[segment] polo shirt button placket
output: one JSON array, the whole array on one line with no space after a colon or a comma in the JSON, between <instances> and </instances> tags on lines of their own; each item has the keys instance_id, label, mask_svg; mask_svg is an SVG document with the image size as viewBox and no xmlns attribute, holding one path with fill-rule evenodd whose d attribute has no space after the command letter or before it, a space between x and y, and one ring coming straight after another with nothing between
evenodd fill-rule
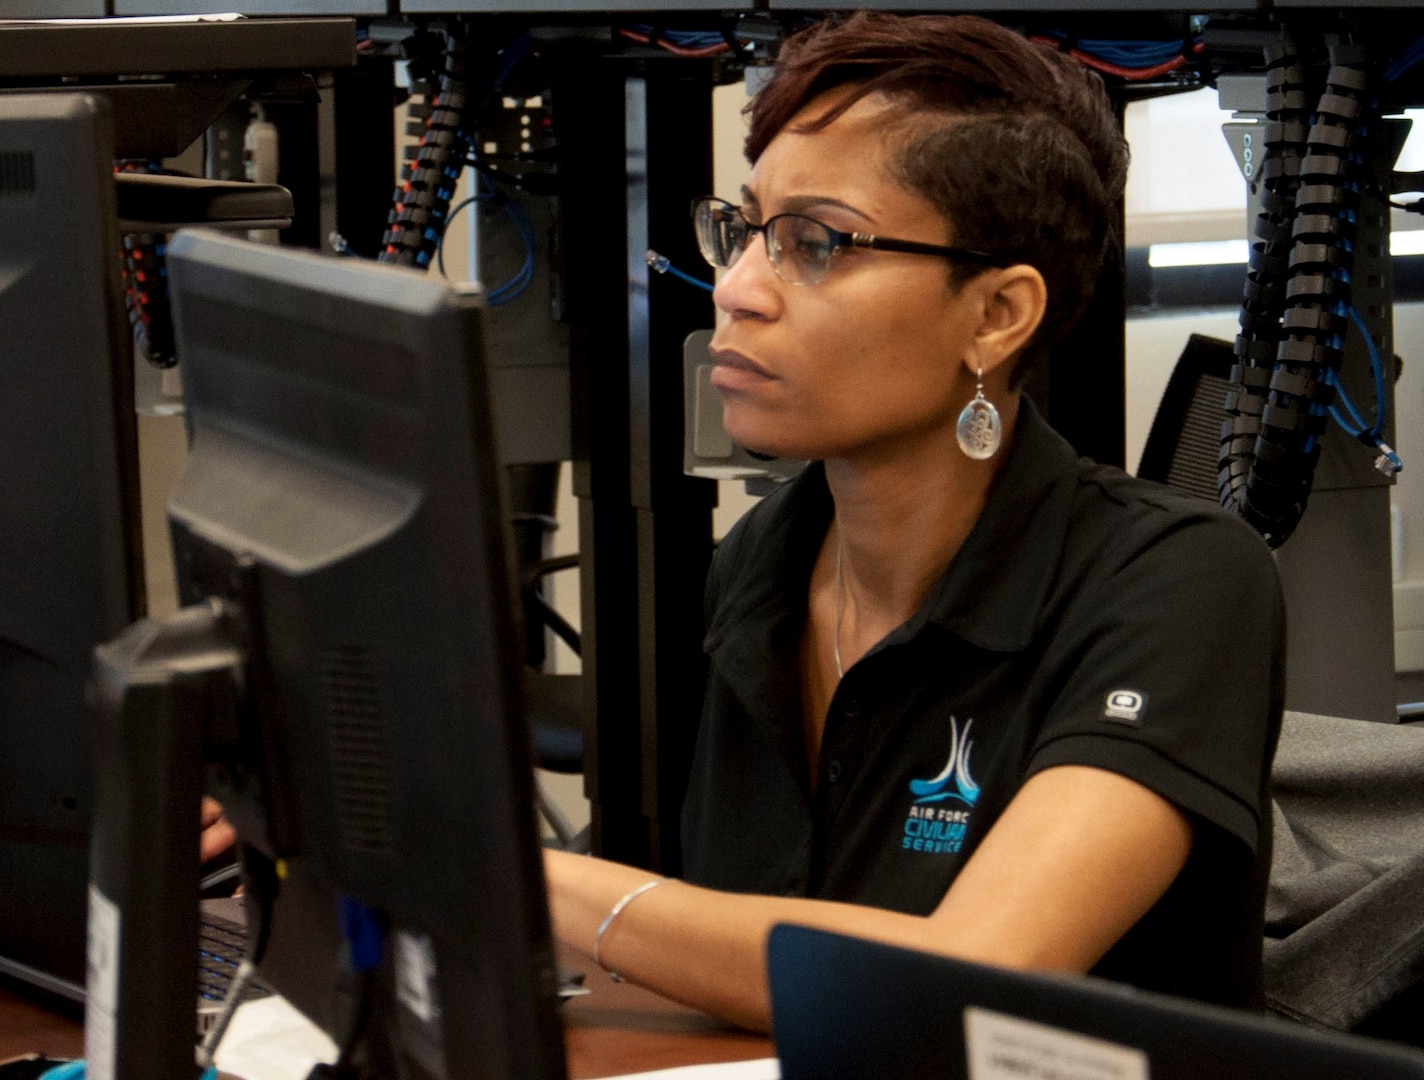
<instances>
[{"instance_id":1,"label":"polo shirt button placket","mask_svg":"<svg viewBox=\"0 0 1424 1080\"><path fill-rule=\"evenodd\" d=\"M838 759L833 759L827 764L826 779L829 784L834 785L839 783L842 777L843 771L842 762Z\"/></svg>"},{"instance_id":2,"label":"polo shirt button placket","mask_svg":"<svg viewBox=\"0 0 1424 1080\"><path fill-rule=\"evenodd\" d=\"M852 724L857 720L859 711L859 702L854 696L848 696L840 703L839 712L844 723Z\"/></svg>"}]
</instances>

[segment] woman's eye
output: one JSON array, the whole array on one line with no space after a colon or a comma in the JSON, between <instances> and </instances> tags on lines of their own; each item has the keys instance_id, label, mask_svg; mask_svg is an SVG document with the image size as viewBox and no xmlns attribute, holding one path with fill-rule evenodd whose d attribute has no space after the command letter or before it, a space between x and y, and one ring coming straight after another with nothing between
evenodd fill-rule
<instances>
[{"instance_id":1,"label":"woman's eye","mask_svg":"<svg viewBox=\"0 0 1424 1080\"><path fill-rule=\"evenodd\" d=\"M811 260L820 260L828 257L833 247L828 236L818 230L810 230L798 229L792 235L792 248L796 255Z\"/></svg>"},{"instance_id":2,"label":"woman's eye","mask_svg":"<svg viewBox=\"0 0 1424 1080\"><path fill-rule=\"evenodd\" d=\"M806 264L812 266L823 267L828 263L834 249L828 244L823 241L809 241L798 246L797 253L797 258Z\"/></svg>"}]
</instances>

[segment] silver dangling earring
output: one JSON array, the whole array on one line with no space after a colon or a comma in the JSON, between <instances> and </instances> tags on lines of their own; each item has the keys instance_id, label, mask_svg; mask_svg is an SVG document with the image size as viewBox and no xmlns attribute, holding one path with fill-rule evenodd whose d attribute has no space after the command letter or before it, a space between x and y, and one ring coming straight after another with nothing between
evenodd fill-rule
<instances>
[{"instance_id":1,"label":"silver dangling earring","mask_svg":"<svg viewBox=\"0 0 1424 1080\"><path fill-rule=\"evenodd\" d=\"M1000 448L1002 439L1002 428L1000 416L995 405L983 395L982 366L978 372L975 396L964 408L959 415L956 430L957 441L963 453L972 460L986 460L994 456Z\"/></svg>"}]
</instances>

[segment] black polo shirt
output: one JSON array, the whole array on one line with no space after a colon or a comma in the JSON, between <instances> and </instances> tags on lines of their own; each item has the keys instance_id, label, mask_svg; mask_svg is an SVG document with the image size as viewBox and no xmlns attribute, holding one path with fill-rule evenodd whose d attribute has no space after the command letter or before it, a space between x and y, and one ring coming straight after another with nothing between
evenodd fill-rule
<instances>
[{"instance_id":1,"label":"black polo shirt","mask_svg":"<svg viewBox=\"0 0 1424 1080\"><path fill-rule=\"evenodd\" d=\"M1025 398L1013 447L979 520L919 611L846 671L829 706L812 797L803 736L798 659L810 574L834 510L819 464L751 510L718 548L707 586L709 682L682 824L687 880L726 890L837 899L917 914L933 911L988 830L1031 774L1053 766L1076 763L1119 772L1169 799L1193 818L1197 833L1187 865L1162 899L1095 968L1096 974L1209 1001L1249 1004L1259 1000L1263 907L1271 828L1265 787L1283 706L1284 615L1274 563L1260 537L1214 505L1078 458Z\"/></svg>"}]
</instances>

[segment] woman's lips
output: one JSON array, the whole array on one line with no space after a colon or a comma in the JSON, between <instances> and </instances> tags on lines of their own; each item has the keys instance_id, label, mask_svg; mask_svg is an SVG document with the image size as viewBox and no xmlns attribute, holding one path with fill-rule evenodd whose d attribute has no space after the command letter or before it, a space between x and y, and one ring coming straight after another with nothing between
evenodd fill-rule
<instances>
[{"instance_id":1,"label":"woman's lips","mask_svg":"<svg viewBox=\"0 0 1424 1080\"><path fill-rule=\"evenodd\" d=\"M769 371L742 353L729 349L712 349L708 352L714 366L710 379L713 386L723 389L736 389L761 384L774 378Z\"/></svg>"}]
</instances>

